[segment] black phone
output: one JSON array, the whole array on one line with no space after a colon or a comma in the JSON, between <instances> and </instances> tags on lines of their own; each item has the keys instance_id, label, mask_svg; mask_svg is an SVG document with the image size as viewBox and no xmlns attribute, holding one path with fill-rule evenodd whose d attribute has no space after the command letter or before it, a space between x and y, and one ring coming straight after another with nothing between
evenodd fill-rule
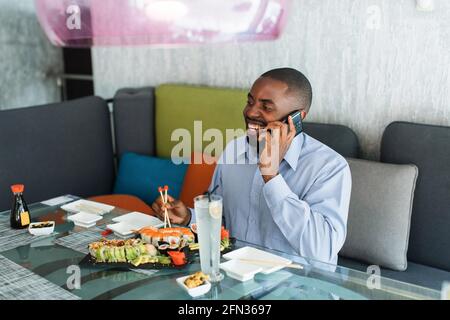
<instances>
[{"instance_id":1,"label":"black phone","mask_svg":"<svg viewBox=\"0 0 450 320\"><path fill-rule=\"evenodd\" d=\"M288 123L288 117L291 116L296 130L296 136L302 132L303 130L302 118L301 113L300 111L295 111L288 115L284 121L286 123Z\"/></svg>"}]
</instances>

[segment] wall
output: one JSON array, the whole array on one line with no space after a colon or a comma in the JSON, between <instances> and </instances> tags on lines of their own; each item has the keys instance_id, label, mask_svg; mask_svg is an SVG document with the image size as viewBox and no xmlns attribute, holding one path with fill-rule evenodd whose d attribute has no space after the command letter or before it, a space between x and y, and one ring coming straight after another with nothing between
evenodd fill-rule
<instances>
[{"instance_id":1,"label":"wall","mask_svg":"<svg viewBox=\"0 0 450 320\"><path fill-rule=\"evenodd\" d=\"M386 125L395 120L402 120L450 126L450 0L435 0L436 11L430 12L416 11L415 0L293 0L289 21L283 36L275 42L214 45L167 49L144 47L101 47L93 49L93 63L96 94L106 97L112 97L117 89L127 86L157 85L168 82L200 84L241 88L248 88L261 73L275 67L291 66L303 71L312 81L315 97L308 121L343 124L353 128L360 138L365 157L374 159L378 158L381 135Z\"/></svg>"},{"instance_id":2,"label":"wall","mask_svg":"<svg viewBox=\"0 0 450 320\"><path fill-rule=\"evenodd\" d=\"M7 0L0 0L0 21L1 25L0 32L0 110L48 103L60 100L60 92L54 75L62 71L63 64L61 50L52 46L45 36L38 23L35 13L33 0L21 0L17 1Z\"/></svg>"}]
</instances>

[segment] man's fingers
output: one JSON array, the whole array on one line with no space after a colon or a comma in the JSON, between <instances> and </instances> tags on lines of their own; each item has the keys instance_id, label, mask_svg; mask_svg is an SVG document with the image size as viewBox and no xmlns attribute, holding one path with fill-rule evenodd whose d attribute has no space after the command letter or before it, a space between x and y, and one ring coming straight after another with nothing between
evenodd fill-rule
<instances>
[{"instance_id":1,"label":"man's fingers","mask_svg":"<svg viewBox=\"0 0 450 320\"><path fill-rule=\"evenodd\" d=\"M271 128L269 129L274 129L280 127L284 125L285 124L279 121L274 121L269 123L268 124L265 128L267 129Z\"/></svg>"},{"instance_id":2,"label":"man's fingers","mask_svg":"<svg viewBox=\"0 0 450 320\"><path fill-rule=\"evenodd\" d=\"M155 201L151 206L153 210L154 211L156 212L154 213L159 213L160 211L160 205Z\"/></svg>"},{"instance_id":3,"label":"man's fingers","mask_svg":"<svg viewBox=\"0 0 450 320\"><path fill-rule=\"evenodd\" d=\"M288 119L289 129L288 140L292 140L295 137L296 133L296 129L291 116L289 116Z\"/></svg>"},{"instance_id":4,"label":"man's fingers","mask_svg":"<svg viewBox=\"0 0 450 320\"><path fill-rule=\"evenodd\" d=\"M157 203L160 207L163 203L163 201L160 195L155 201L155 203Z\"/></svg>"},{"instance_id":5,"label":"man's fingers","mask_svg":"<svg viewBox=\"0 0 450 320\"><path fill-rule=\"evenodd\" d=\"M164 220L160 218L162 218L162 214L160 209L159 206L158 206L154 203L153 205L152 203L152 208L154 212L156 217L161 220Z\"/></svg>"}]
</instances>

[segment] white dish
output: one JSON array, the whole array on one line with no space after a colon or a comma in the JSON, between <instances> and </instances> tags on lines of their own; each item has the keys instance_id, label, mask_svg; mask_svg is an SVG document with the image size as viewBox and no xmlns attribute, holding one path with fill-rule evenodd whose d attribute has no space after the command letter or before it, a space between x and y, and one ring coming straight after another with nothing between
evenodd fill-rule
<instances>
[{"instance_id":1,"label":"white dish","mask_svg":"<svg viewBox=\"0 0 450 320\"><path fill-rule=\"evenodd\" d=\"M153 216L139 212L133 212L113 218L112 221L117 222L124 222L126 223L135 229L139 229L147 226L151 226L159 228L160 227L164 225L163 221Z\"/></svg>"},{"instance_id":2,"label":"white dish","mask_svg":"<svg viewBox=\"0 0 450 320\"><path fill-rule=\"evenodd\" d=\"M78 213L67 217L67 219L72 221L76 224L74 225L80 226L86 228L88 228L96 225L96 222L104 218L101 218L103 217L99 215L86 212L80 212Z\"/></svg>"},{"instance_id":3,"label":"white dish","mask_svg":"<svg viewBox=\"0 0 450 320\"><path fill-rule=\"evenodd\" d=\"M133 238L134 236L133 232L132 234L125 235L118 233L114 232L114 236L115 234L118 238L125 239Z\"/></svg>"},{"instance_id":4,"label":"white dish","mask_svg":"<svg viewBox=\"0 0 450 320\"><path fill-rule=\"evenodd\" d=\"M197 297L206 294L211 288L211 283L207 280L206 279L204 284L194 288L189 288L185 285L184 281L191 275L187 276L186 276L178 278L176 280L179 286L183 288L189 295L193 297Z\"/></svg>"},{"instance_id":5,"label":"white dish","mask_svg":"<svg viewBox=\"0 0 450 320\"><path fill-rule=\"evenodd\" d=\"M251 264L243 263L238 260L231 260L220 264L220 268L226 272L228 276L239 281L244 282L253 279L255 275L263 270L263 267Z\"/></svg>"},{"instance_id":6,"label":"white dish","mask_svg":"<svg viewBox=\"0 0 450 320\"><path fill-rule=\"evenodd\" d=\"M133 212L120 216L113 219L112 220L119 223L111 224L107 225L107 228L113 231L113 232L121 237L127 237L133 234L133 230L138 230L144 227L148 226L152 226L158 228L163 226L163 222L155 217L138 212Z\"/></svg>"},{"instance_id":7,"label":"white dish","mask_svg":"<svg viewBox=\"0 0 450 320\"><path fill-rule=\"evenodd\" d=\"M119 222L121 223L109 224L108 223L107 228L111 230L117 235L121 236L122 237L128 236L133 234L133 231L131 230L136 230L134 227L126 222Z\"/></svg>"},{"instance_id":8,"label":"white dish","mask_svg":"<svg viewBox=\"0 0 450 320\"><path fill-rule=\"evenodd\" d=\"M28 230L30 234L38 236L44 235L48 235L52 233L53 233L55 226L55 222L53 221L46 221L44 222L40 222L30 223ZM52 225L48 227L38 228L34 228L32 227L43 223L49 223Z\"/></svg>"},{"instance_id":9,"label":"white dish","mask_svg":"<svg viewBox=\"0 0 450 320\"><path fill-rule=\"evenodd\" d=\"M262 274L268 274L282 269L286 266L292 263L292 261L288 259L251 247L247 246L242 248L235 250L223 255L223 258L227 260L237 260L241 259L247 261L239 261L240 263L248 265L255 265L262 268ZM255 261L255 263L250 263L251 260ZM258 263L259 260L262 263Z\"/></svg>"},{"instance_id":10,"label":"white dish","mask_svg":"<svg viewBox=\"0 0 450 320\"><path fill-rule=\"evenodd\" d=\"M93 214L102 215L111 211L116 207L112 206L92 201L82 199L67 204L60 207L64 210L73 213L81 212L85 212Z\"/></svg>"},{"instance_id":11,"label":"white dish","mask_svg":"<svg viewBox=\"0 0 450 320\"><path fill-rule=\"evenodd\" d=\"M95 222L90 224L86 224L79 222L74 222L75 225L83 228L90 228L96 226L96 223Z\"/></svg>"}]
</instances>

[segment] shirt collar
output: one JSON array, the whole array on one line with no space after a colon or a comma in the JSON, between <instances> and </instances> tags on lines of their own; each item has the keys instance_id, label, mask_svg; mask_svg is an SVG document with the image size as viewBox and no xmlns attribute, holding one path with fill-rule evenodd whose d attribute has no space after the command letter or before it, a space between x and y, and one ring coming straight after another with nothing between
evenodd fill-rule
<instances>
[{"instance_id":1,"label":"shirt collar","mask_svg":"<svg viewBox=\"0 0 450 320\"><path fill-rule=\"evenodd\" d=\"M305 139L305 135L302 131L302 133L296 136L291 143L291 144L283 159L285 160L294 171L296 170L300 154L302 150L303 144ZM256 157L256 151L248 145L247 138L245 135L242 139L238 139L237 144L237 155L238 159L245 156L248 159L253 159L253 157Z\"/></svg>"},{"instance_id":2,"label":"shirt collar","mask_svg":"<svg viewBox=\"0 0 450 320\"><path fill-rule=\"evenodd\" d=\"M303 132L302 132L293 139L290 146L283 159L287 162L294 171L296 170L298 162L303 145L305 137Z\"/></svg>"}]
</instances>

